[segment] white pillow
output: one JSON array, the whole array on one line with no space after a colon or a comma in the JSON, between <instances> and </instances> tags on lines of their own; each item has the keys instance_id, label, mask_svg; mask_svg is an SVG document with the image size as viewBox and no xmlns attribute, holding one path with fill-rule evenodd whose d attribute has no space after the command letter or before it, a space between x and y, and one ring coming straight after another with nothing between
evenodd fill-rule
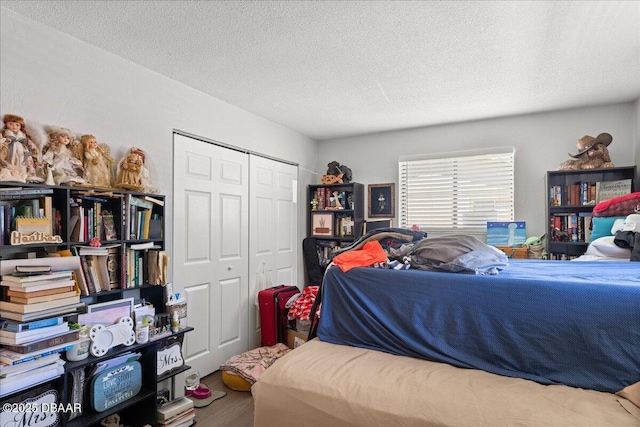
<instances>
[{"instance_id":1,"label":"white pillow","mask_svg":"<svg viewBox=\"0 0 640 427\"><path fill-rule=\"evenodd\" d=\"M614 244L614 236L606 236L597 239L590 243L585 254L602 257L615 258L630 259L631 250L627 248L622 248Z\"/></svg>"},{"instance_id":2,"label":"white pillow","mask_svg":"<svg viewBox=\"0 0 640 427\"><path fill-rule=\"evenodd\" d=\"M613 224L611 231L611 235L615 235L617 231L622 231L625 223L625 219L623 219L619 218L621 219L616 219Z\"/></svg>"}]
</instances>

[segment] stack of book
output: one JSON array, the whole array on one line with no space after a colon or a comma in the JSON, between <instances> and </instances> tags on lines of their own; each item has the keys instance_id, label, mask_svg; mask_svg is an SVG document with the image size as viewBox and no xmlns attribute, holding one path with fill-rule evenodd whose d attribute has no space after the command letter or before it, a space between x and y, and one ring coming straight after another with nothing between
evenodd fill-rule
<instances>
[{"instance_id":1,"label":"stack of book","mask_svg":"<svg viewBox=\"0 0 640 427\"><path fill-rule=\"evenodd\" d=\"M18 267L13 274L2 276L0 284L5 287L5 300L0 302L0 317L3 318L22 322L54 316L75 311L81 304L76 289L72 271L46 271L36 272L40 266ZM43 269L48 267L42 265Z\"/></svg>"},{"instance_id":2,"label":"stack of book","mask_svg":"<svg viewBox=\"0 0 640 427\"><path fill-rule=\"evenodd\" d=\"M194 423L195 413L194 402L186 397L183 397L166 404L157 409L157 421L159 427L186 427L190 426Z\"/></svg>"},{"instance_id":3,"label":"stack of book","mask_svg":"<svg viewBox=\"0 0 640 427\"><path fill-rule=\"evenodd\" d=\"M60 357L60 352L70 349L79 339L79 331L70 330L67 323L61 316L23 323L9 320L0 321L0 343L4 348L0 349L0 396L12 393L22 388L48 381L61 375L64 371L64 362Z\"/></svg>"}]
</instances>

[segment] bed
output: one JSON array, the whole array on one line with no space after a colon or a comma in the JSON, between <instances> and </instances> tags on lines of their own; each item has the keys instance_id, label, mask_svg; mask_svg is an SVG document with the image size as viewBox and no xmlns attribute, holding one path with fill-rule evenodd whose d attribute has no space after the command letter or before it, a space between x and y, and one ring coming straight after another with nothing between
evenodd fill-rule
<instances>
[{"instance_id":1,"label":"bed","mask_svg":"<svg viewBox=\"0 0 640 427\"><path fill-rule=\"evenodd\" d=\"M640 381L640 265L627 262L586 262L578 263L555 261L514 260L497 275L473 275L443 272L355 268L345 273L335 267L328 269L323 284L321 315L316 338L275 362L252 388L255 405L255 425L435 425L439 426L480 425L521 425L525 426L580 425L640 426L640 408L615 392L634 390Z\"/></svg>"}]
</instances>

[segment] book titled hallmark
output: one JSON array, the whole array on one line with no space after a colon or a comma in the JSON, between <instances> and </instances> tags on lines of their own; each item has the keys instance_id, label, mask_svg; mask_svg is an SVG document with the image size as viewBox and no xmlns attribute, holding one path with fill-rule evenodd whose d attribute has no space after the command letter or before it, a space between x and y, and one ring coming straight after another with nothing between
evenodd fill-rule
<instances>
[{"instance_id":1,"label":"book titled hallmark","mask_svg":"<svg viewBox=\"0 0 640 427\"><path fill-rule=\"evenodd\" d=\"M596 182L596 203L598 203L631 193L632 179L621 179L623 180L607 181Z\"/></svg>"}]
</instances>

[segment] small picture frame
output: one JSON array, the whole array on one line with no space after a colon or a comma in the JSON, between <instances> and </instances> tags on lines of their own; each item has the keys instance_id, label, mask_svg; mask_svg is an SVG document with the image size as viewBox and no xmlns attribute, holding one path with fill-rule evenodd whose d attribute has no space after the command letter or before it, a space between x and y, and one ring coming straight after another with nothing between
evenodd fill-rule
<instances>
[{"instance_id":1,"label":"small picture frame","mask_svg":"<svg viewBox=\"0 0 640 427\"><path fill-rule=\"evenodd\" d=\"M367 234L366 233L375 229L386 228L391 228L393 225L393 220L391 219L383 219L385 220L366 221L364 222L363 227L363 234Z\"/></svg>"},{"instance_id":2,"label":"small picture frame","mask_svg":"<svg viewBox=\"0 0 640 427\"><path fill-rule=\"evenodd\" d=\"M368 218L391 218L395 217L395 183L385 183L383 184L368 184Z\"/></svg>"},{"instance_id":3,"label":"small picture frame","mask_svg":"<svg viewBox=\"0 0 640 427\"><path fill-rule=\"evenodd\" d=\"M333 237L333 214L331 213L311 212L311 237Z\"/></svg>"},{"instance_id":4,"label":"small picture frame","mask_svg":"<svg viewBox=\"0 0 640 427\"><path fill-rule=\"evenodd\" d=\"M118 322L121 318L132 316L134 303L134 298L130 297L101 303L87 305L87 313L79 315L78 320L79 323L92 326L97 324L101 324L106 326Z\"/></svg>"}]
</instances>

